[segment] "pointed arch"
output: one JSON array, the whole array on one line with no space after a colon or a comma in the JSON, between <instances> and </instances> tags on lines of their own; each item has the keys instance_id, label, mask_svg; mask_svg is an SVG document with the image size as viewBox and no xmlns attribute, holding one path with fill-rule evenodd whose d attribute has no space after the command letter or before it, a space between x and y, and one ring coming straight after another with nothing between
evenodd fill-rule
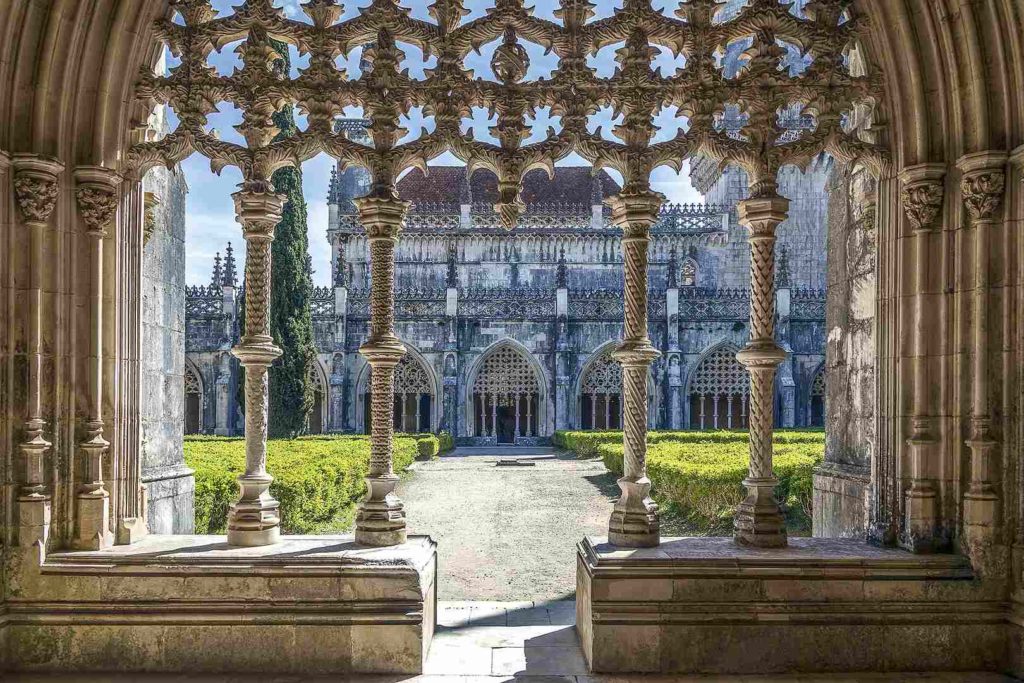
<instances>
[{"instance_id":1,"label":"pointed arch","mask_svg":"<svg viewBox=\"0 0 1024 683\"><path fill-rule=\"evenodd\" d=\"M394 429L403 432L436 432L439 419L437 397L441 395L440 379L433 366L418 349L404 341L406 353L395 369L395 388ZM356 428L359 433L369 433L369 393L371 366L364 360L357 376L355 395L359 406L356 412Z\"/></svg>"},{"instance_id":2,"label":"pointed arch","mask_svg":"<svg viewBox=\"0 0 1024 683\"><path fill-rule=\"evenodd\" d=\"M195 362L186 356L184 366L183 379L184 419L183 428L185 434L199 434L204 433L204 411L206 403L205 385L202 374Z\"/></svg>"},{"instance_id":3,"label":"pointed arch","mask_svg":"<svg viewBox=\"0 0 1024 683\"><path fill-rule=\"evenodd\" d=\"M814 372L810 375L811 379L807 387L808 415L807 425L813 427L825 427L826 405L825 363L823 360Z\"/></svg>"},{"instance_id":4,"label":"pointed arch","mask_svg":"<svg viewBox=\"0 0 1024 683\"><path fill-rule=\"evenodd\" d=\"M329 385L326 372L319 359L315 357L309 368L308 376L313 389L314 398L312 407L307 420L307 434L321 434L325 432L328 423Z\"/></svg>"},{"instance_id":5,"label":"pointed arch","mask_svg":"<svg viewBox=\"0 0 1024 683\"><path fill-rule=\"evenodd\" d=\"M594 349L583 363L575 378L573 385L573 399L570 405L570 423L578 429L584 429L585 419L589 406L583 406L584 382L596 363L600 362L605 357L610 356L620 344L620 340L614 339L603 343ZM648 425L651 430L657 428L658 410L660 393L658 385L655 381L653 366L648 372ZM613 429L621 429L621 421L618 426ZM611 407L616 408L614 401Z\"/></svg>"},{"instance_id":6,"label":"pointed arch","mask_svg":"<svg viewBox=\"0 0 1024 683\"><path fill-rule=\"evenodd\" d=\"M495 342L482 352L470 368L465 386L465 433L491 443L527 443L534 439L548 437L550 433L548 409L548 374L532 352L519 342L510 338L505 338Z\"/></svg>"},{"instance_id":7,"label":"pointed arch","mask_svg":"<svg viewBox=\"0 0 1024 683\"><path fill-rule=\"evenodd\" d=\"M700 357L688 376L686 394L690 409L689 428L694 429L746 428L748 416L749 374L736 358L737 346L728 341L722 341L708 348Z\"/></svg>"}]
</instances>

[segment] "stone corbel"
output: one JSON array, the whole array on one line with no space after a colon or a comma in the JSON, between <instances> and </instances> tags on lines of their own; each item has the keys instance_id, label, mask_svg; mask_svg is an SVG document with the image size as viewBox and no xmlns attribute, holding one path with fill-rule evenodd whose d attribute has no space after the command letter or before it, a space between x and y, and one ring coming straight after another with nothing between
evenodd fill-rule
<instances>
[{"instance_id":1,"label":"stone corbel","mask_svg":"<svg viewBox=\"0 0 1024 683\"><path fill-rule=\"evenodd\" d=\"M104 435L103 404L103 343L104 331L103 308L104 241L107 227L114 219L118 205L118 190L122 178L109 169L92 166L75 168L76 196L79 212L89 237L90 267L89 301L90 321L90 360L89 383L90 405L88 419L85 425L85 437L80 446L85 455L84 480L78 491L74 547L83 550L98 550L112 545L114 540L110 527L110 496L104 478L103 465L110 445Z\"/></svg>"},{"instance_id":2,"label":"stone corbel","mask_svg":"<svg viewBox=\"0 0 1024 683\"><path fill-rule=\"evenodd\" d=\"M901 200L914 242L914 274L913 377L911 432L905 444L911 484L905 494L906 515L900 540L902 546L914 552L932 552L944 545L939 533L937 491L934 481L936 477L935 448L937 440L932 408L928 403L929 379L927 370L928 339L935 334L936 326L930 323L927 301L929 255L929 236L939 224L944 200L945 163L915 165L904 169L899 176L902 183Z\"/></svg>"},{"instance_id":3,"label":"stone corbel","mask_svg":"<svg viewBox=\"0 0 1024 683\"><path fill-rule=\"evenodd\" d=\"M28 383L25 394L26 402L23 436L19 448L24 464L24 474L18 494L18 543L23 548L37 547L41 557L45 552L51 518L51 497L45 480L46 458L52 444L46 437L47 422L43 419L42 392L43 360L43 273L50 269L44 258L44 244L49 220L57 204L59 195L59 176L64 170L63 164L55 159L32 154L15 154L13 158L15 198L29 233L29 277L26 306L28 316L26 356L28 368Z\"/></svg>"}]
</instances>

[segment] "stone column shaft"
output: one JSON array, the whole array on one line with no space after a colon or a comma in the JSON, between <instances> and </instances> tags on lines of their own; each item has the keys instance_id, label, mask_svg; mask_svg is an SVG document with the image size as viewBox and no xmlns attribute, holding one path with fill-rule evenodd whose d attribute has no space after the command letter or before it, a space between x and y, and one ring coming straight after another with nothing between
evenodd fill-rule
<instances>
[{"instance_id":1,"label":"stone column shaft","mask_svg":"<svg viewBox=\"0 0 1024 683\"><path fill-rule=\"evenodd\" d=\"M103 300L104 244L106 229L115 215L118 203L117 193L120 177L102 167L80 167L75 170L75 178L78 188L76 193L79 210L88 232L91 265L90 272L90 361L89 380L90 408L86 428L86 436L80 447L85 455L85 476L77 496L78 502L73 546L80 549L97 550L113 545L114 537L110 527L110 496L104 480L103 467L109 444L104 435L103 402Z\"/></svg>"},{"instance_id":2,"label":"stone column shaft","mask_svg":"<svg viewBox=\"0 0 1024 683\"><path fill-rule=\"evenodd\" d=\"M990 399L990 318L989 307L991 230L1000 219L1005 185L1004 167L1007 156L1004 152L982 152L967 155L959 160L958 166L964 173L961 183L961 190L974 235L974 283L972 320L973 324L972 402L970 436L966 443L971 452L969 483L964 499L964 535L973 556L995 541L999 525L1000 496L996 486L998 440L993 432Z\"/></svg>"},{"instance_id":3,"label":"stone column shaft","mask_svg":"<svg viewBox=\"0 0 1024 683\"><path fill-rule=\"evenodd\" d=\"M937 497L931 460L935 457L936 438L934 421L931 417L927 398L928 388L927 336L935 331L935 326L929 323L926 290L928 286L927 272L929 253L929 237L942 210L945 168L945 164L923 164L905 169L899 176L904 184L901 199L913 235L915 280L913 340L914 354L911 435L906 442L911 484L906 493L906 519L901 540L902 546L915 552L932 552L940 544L937 538Z\"/></svg>"},{"instance_id":4,"label":"stone column shaft","mask_svg":"<svg viewBox=\"0 0 1024 683\"><path fill-rule=\"evenodd\" d=\"M269 322L271 291L271 246L276 225L281 221L284 197L276 194L266 184L246 183L241 191L234 194L236 219L242 225L246 246L245 275L245 326L240 343L231 350L244 369L244 385L246 469L239 477L240 497L229 509L227 524L227 540L230 545L247 546L262 546L278 542L280 537L280 521L279 504L268 491L273 479L266 470L269 389L268 368L281 353L271 337Z\"/></svg>"},{"instance_id":5,"label":"stone column shaft","mask_svg":"<svg viewBox=\"0 0 1024 683\"><path fill-rule=\"evenodd\" d=\"M359 351L371 365L371 453L366 496L359 506L356 517L355 539L357 543L374 546L389 546L404 543L406 539L406 522L403 504L394 492L398 479L393 470L394 369L407 351L395 334L394 291L395 249L409 203L390 197L371 196L354 200L369 241L371 265L370 335Z\"/></svg>"},{"instance_id":6,"label":"stone column shaft","mask_svg":"<svg viewBox=\"0 0 1024 683\"><path fill-rule=\"evenodd\" d=\"M748 494L736 509L734 537L738 543L764 547L781 547L787 544L785 524L779 505L774 496L774 488L778 482L773 473L774 381L777 367L787 356L774 339L775 300L774 283L774 250L776 228L786 219L789 203L787 199L775 195L744 200L738 206L740 223L748 228L751 254L750 341L737 355L738 361L746 367L750 375L750 407L749 426L750 460L748 477L743 482Z\"/></svg>"},{"instance_id":7,"label":"stone column shaft","mask_svg":"<svg viewBox=\"0 0 1024 683\"><path fill-rule=\"evenodd\" d=\"M624 286L624 340L612 355L622 366L623 388L623 418L624 460L623 475L618 481L622 494L614 506L609 525L609 543L630 547L652 547L660 544L660 526L656 505L650 497L651 484L646 471L646 447L648 400L647 382L649 365L661 354L652 346L647 329L648 249L650 228L657 219L664 197L652 191L625 191L608 200L612 210L612 222L623 230Z\"/></svg>"},{"instance_id":8,"label":"stone column shaft","mask_svg":"<svg viewBox=\"0 0 1024 683\"><path fill-rule=\"evenodd\" d=\"M43 272L49 268L44 262L44 240L48 221L58 201L58 177L64 167L57 160L30 154L16 154L13 158L15 173L14 184L16 199L29 234L29 290L26 303L29 315L26 353L28 369L28 383L26 389L26 419L23 426L24 435L19 447L24 463L24 475L18 496L18 544L25 548L37 545L45 550L50 524L50 496L45 479L45 459L51 445L45 434L46 426L42 412L43 330Z\"/></svg>"}]
</instances>

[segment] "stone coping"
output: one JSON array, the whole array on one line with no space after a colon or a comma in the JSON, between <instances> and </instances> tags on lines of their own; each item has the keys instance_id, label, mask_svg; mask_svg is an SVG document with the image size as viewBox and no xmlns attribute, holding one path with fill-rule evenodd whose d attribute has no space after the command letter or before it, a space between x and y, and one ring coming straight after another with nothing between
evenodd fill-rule
<instances>
[{"instance_id":1,"label":"stone coping","mask_svg":"<svg viewBox=\"0 0 1024 683\"><path fill-rule=\"evenodd\" d=\"M890 578L973 579L974 575L968 558L959 555L913 554L900 549L872 546L858 540L815 538L791 538L787 548L770 549L740 546L730 537L694 537L664 538L658 547L633 549L610 545L605 538L586 537L578 546L581 555L595 573L611 572L616 573L722 577L733 576L769 576Z\"/></svg>"},{"instance_id":2,"label":"stone coping","mask_svg":"<svg viewBox=\"0 0 1024 683\"><path fill-rule=\"evenodd\" d=\"M325 574L372 572L377 575L391 573L420 573L432 562L436 552L436 543L428 536L410 536L405 544L389 547L371 547L355 543L352 535L326 536L286 536L277 544L259 547L233 547L228 545L224 535L151 535L134 544L114 546L100 551L62 551L49 554L42 568L44 572L97 573L211 573L256 574L301 572L304 576L319 571Z\"/></svg>"}]
</instances>

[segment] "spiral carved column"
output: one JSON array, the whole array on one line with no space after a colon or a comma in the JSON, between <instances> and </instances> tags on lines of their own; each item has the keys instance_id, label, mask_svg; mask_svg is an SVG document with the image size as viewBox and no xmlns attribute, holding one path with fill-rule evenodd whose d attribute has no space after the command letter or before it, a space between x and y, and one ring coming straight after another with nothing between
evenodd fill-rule
<instances>
[{"instance_id":1,"label":"spiral carved column","mask_svg":"<svg viewBox=\"0 0 1024 683\"><path fill-rule=\"evenodd\" d=\"M106 228L114 217L118 204L117 191L121 178L108 169L100 167L80 167L75 169L75 179L78 186L76 196L80 215L87 228L91 261L90 276L90 335L91 345L89 379L90 407L86 427L86 436L80 446L85 456L84 480L77 495L76 527L73 542L75 548L97 550L112 545L114 540L110 527L110 497L104 478L103 467L109 444L104 435L103 400L103 303L104 241L107 235Z\"/></svg>"},{"instance_id":2,"label":"spiral carved column","mask_svg":"<svg viewBox=\"0 0 1024 683\"><path fill-rule=\"evenodd\" d=\"M28 252L30 265L27 298L28 313L26 358L28 369L24 437L18 448L24 462L24 478L18 494L19 545L26 548L37 544L45 548L51 520L50 494L47 488L45 476L46 456L52 444L46 437L46 422L43 418L42 391L43 361L43 342L44 273L51 269L44 261L44 240L48 221L57 203L59 191L58 178L64 167L57 160L30 154L17 154L13 156L15 196L29 234Z\"/></svg>"},{"instance_id":3,"label":"spiral carved column","mask_svg":"<svg viewBox=\"0 0 1024 683\"><path fill-rule=\"evenodd\" d=\"M649 365L661 355L653 346L648 336L647 323L648 254L649 230L656 220L664 198L661 194L649 191L623 192L607 200L612 209L612 223L622 229L625 287L624 318L624 340L611 355L622 365L624 455L623 476L617 481L622 493L613 510L609 526L609 543L629 547L652 547L660 544L660 525L656 505L650 497L651 484L646 471L648 395L647 386Z\"/></svg>"},{"instance_id":4,"label":"spiral carved column","mask_svg":"<svg viewBox=\"0 0 1024 683\"><path fill-rule=\"evenodd\" d=\"M974 234L974 253L973 332L972 403L969 439L965 442L971 452L968 490L964 496L964 537L973 556L984 555L988 545L995 542L999 524L1000 498L996 485L998 439L993 432L990 402L990 353L997 353L990 348L990 306L989 301L991 232L1000 218L1005 187L1005 166L1007 155L1003 152L979 152L959 159L958 166L964 173L961 184L961 192Z\"/></svg>"},{"instance_id":5,"label":"spiral carved column","mask_svg":"<svg viewBox=\"0 0 1024 683\"><path fill-rule=\"evenodd\" d=\"M944 196L943 178L945 174L945 164L923 164L905 169L899 176L904 185L900 198L913 235L915 286L913 337L913 398L910 436L906 441L910 486L905 493L906 521L901 540L902 546L915 552L932 552L942 544L938 538L937 493L935 485L936 429L928 401L928 359L927 337L935 328L929 324L927 305L929 238L941 213Z\"/></svg>"},{"instance_id":6,"label":"spiral carved column","mask_svg":"<svg viewBox=\"0 0 1024 683\"><path fill-rule=\"evenodd\" d=\"M407 350L396 336L394 322L394 292L395 248L409 204L396 198L371 196L354 200L370 246L371 270L370 329L369 337L359 350L371 366L371 453L366 496L359 506L356 517L355 538L357 543L374 546L389 546L404 543L406 539L406 521L402 502L394 492L398 479L393 470L394 369Z\"/></svg>"},{"instance_id":7,"label":"spiral carved column","mask_svg":"<svg viewBox=\"0 0 1024 683\"><path fill-rule=\"evenodd\" d=\"M231 350L245 370L244 385L246 458L246 471L238 477L241 498L230 506L227 524L227 540L230 545L261 546L279 542L280 522L279 504L268 491L273 479L266 471L269 389L268 368L282 351L274 345L269 326L271 284L271 244L276 226L281 220L284 198L265 185L253 186L233 194L237 219L241 223L246 244L245 279L245 327L239 344Z\"/></svg>"},{"instance_id":8,"label":"spiral carved column","mask_svg":"<svg viewBox=\"0 0 1024 683\"><path fill-rule=\"evenodd\" d=\"M749 473L743 483L747 490L746 497L736 510L734 537L737 543L763 547L783 547L787 542L785 522L773 492L777 482L773 472L774 382L777 367L787 356L774 340L775 299L774 282L774 251L776 227L786 219L789 203L787 199L775 195L744 200L738 204L739 222L748 228L751 253L750 339L745 347L737 353L737 360L746 367L750 375L749 429L750 453Z\"/></svg>"}]
</instances>

